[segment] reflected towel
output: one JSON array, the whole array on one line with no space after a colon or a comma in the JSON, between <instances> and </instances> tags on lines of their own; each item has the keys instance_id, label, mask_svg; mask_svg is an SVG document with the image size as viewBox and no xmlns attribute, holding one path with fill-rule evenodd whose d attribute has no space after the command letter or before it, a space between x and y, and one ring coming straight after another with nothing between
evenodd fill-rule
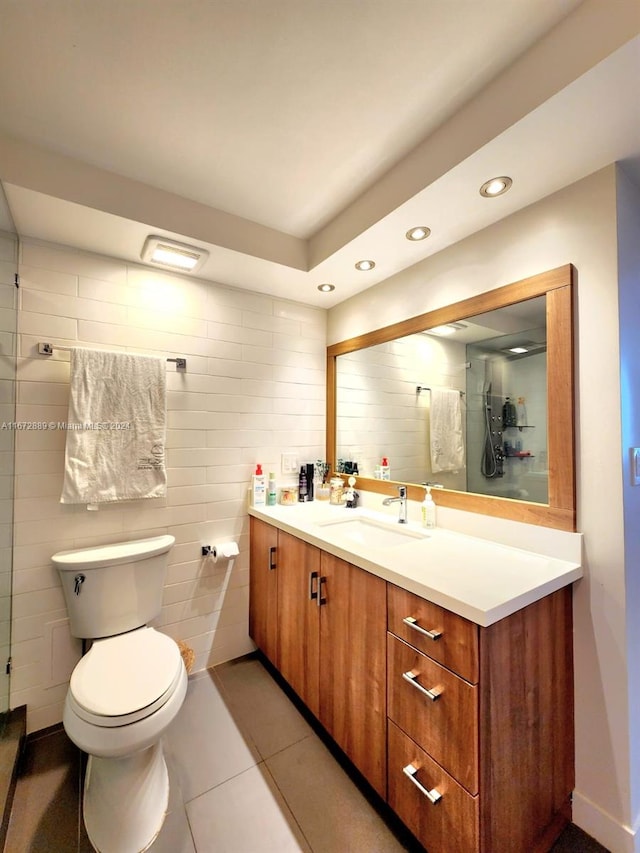
<instances>
[{"instance_id":1,"label":"reflected towel","mask_svg":"<svg viewBox=\"0 0 640 853\"><path fill-rule=\"evenodd\" d=\"M66 440L64 481L60 502L70 504L88 504L160 497L166 495L166 475L164 450L166 415L166 361L162 358L96 350L72 348L71 356L70 397Z\"/></svg>"},{"instance_id":2,"label":"reflected towel","mask_svg":"<svg viewBox=\"0 0 640 853\"><path fill-rule=\"evenodd\" d=\"M460 392L456 390L432 388L430 403L430 441L431 463L432 472L455 471L462 469L465 463L465 459L462 426L461 399Z\"/></svg>"}]
</instances>

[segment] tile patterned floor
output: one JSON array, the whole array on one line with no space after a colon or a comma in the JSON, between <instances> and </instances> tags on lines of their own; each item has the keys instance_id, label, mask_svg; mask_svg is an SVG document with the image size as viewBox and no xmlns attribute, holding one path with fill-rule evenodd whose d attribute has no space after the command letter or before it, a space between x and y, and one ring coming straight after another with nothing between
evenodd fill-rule
<instances>
[{"instance_id":1,"label":"tile patterned floor","mask_svg":"<svg viewBox=\"0 0 640 853\"><path fill-rule=\"evenodd\" d=\"M148 853L357 853L395 853L422 850L387 813L381 814L353 781L317 733L257 659L246 658L191 677L184 707L164 742L171 783L170 809L159 836ZM61 730L30 740L21 769L5 849L6 853L91 853L92 849L83 827L80 813L82 757ZM568 827L554 849L554 853L607 853L574 827Z\"/></svg>"}]
</instances>

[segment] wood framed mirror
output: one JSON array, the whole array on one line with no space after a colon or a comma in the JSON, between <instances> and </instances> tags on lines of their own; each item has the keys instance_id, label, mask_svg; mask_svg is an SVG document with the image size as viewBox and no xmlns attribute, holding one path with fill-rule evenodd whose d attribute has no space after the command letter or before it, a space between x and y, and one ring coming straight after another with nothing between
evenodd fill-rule
<instances>
[{"instance_id":1,"label":"wood framed mirror","mask_svg":"<svg viewBox=\"0 0 640 853\"><path fill-rule=\"evenodd\" d=\"M327 459L332 471L336 471L338 456L338 408L337 377L340 357L450 324L460 324L473 318L533 300L543 303L546 322L546 423L538 427L546 432L546 502L538 502L461 490L449 487L434 492L438 505L569 531L576 530L575 491L574 383L573 358L573 295L575 271L571 264L558 268L329 346L327 352ZM424 498L423 478L415 482L375 479L368 470L357 474L359 488L383 494L395 494L399 482L408 485L408 497L419 502Z\"/></svg>"}]
</instances>

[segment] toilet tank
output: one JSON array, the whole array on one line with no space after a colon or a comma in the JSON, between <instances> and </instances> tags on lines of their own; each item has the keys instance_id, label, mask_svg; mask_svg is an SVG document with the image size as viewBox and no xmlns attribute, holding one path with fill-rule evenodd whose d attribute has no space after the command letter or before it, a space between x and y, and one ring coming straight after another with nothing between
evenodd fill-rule
<instances>
[{"instance_id":1,"label":"toilet tank","mask_svg":"<svg viewBox=\"0 0 640 853\"><path fill-rule=\"evenodd\" d=\"M71 634L76 637L94 639L116 635L145 625L160 613L163 589L169 553L176 540L171 534L157 537L76 550L62 551L52 556L52 562L59 572L70 621Z\"/></svg>"}]
</instances>

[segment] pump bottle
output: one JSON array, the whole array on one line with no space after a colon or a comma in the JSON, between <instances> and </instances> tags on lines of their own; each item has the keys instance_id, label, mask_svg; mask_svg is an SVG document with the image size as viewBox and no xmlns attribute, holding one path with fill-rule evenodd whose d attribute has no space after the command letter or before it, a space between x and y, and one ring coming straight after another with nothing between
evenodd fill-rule
<instances>
[{"instance_id":1,"label":"pump bottle","mask_svg":"<svg viewBox=\"0 0 640 853\"><path fill-rule=\"evenodd\" d=\"M432 529L436 527L436 505L431 494L431 486L425 486L426 492L425 497L421 506L422 518L422 526L428 529Z\"/></svg>"},{"instance_id":2,"label":"pump bottle","mask_svg":"<svg viewBox=\"0 0 640 853\"><path fill-rule=\"evenodd\" d=\"M250 496L251 505L255 507L265 505L266 501L265 476L260 463L258 463L255 472L252 476Z\"/></svg>"}]
</instances>

